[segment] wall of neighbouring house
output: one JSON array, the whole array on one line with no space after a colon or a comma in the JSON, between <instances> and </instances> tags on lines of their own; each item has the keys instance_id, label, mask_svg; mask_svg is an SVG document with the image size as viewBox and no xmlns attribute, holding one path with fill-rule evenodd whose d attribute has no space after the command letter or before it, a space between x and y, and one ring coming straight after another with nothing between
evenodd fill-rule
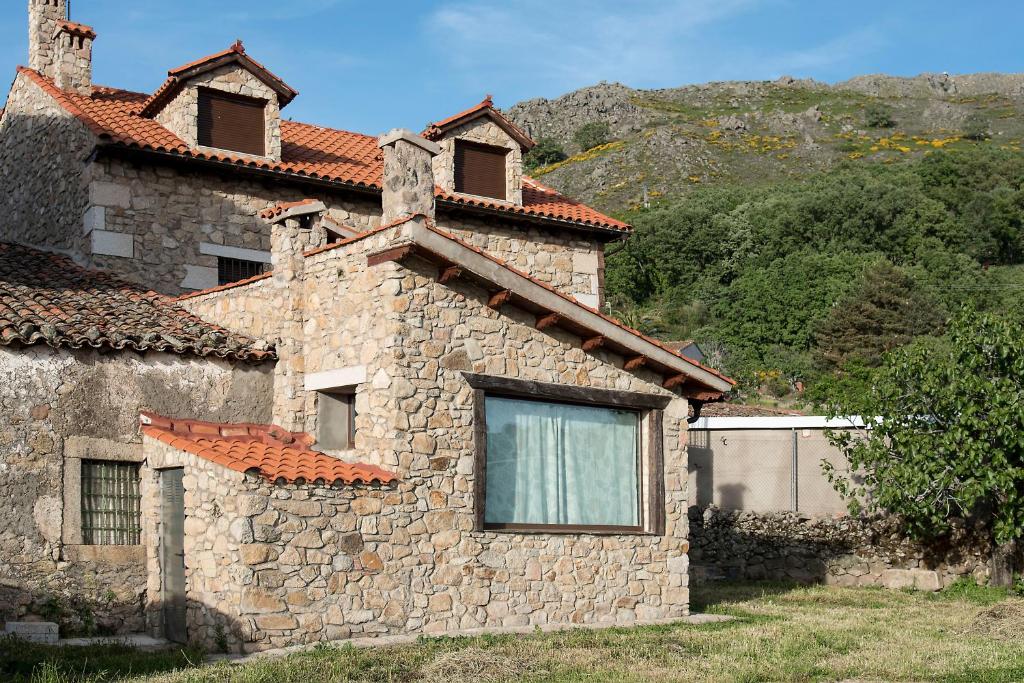
<instances>
[{"instance_id":1,"label":"wall of neighbouring house","mask_svg":"<svg viewBox=\"0 0 1024 683\"><path fill-rule=\"evenodd\" d=\"M63 505L71 492L64 488L72 459L142 458L137 419L142 408L170 415L231 421L256 421L269 419L272 373L269 365L262 367L157 353L140 354L58 350L41 346L25 348L0 347L0 383L6 388L0 397L0 497L5 503L5 513L0 516L0 622L32 614L61 621L66 632L95 629L120 632L141 630L146 580L143 546L88 546L66 543L77 512Z\"/></svg>"},{"instance_id":2,"label":"wall of neighbouring house","mask_svg":"<svg viewBox=\"0 0 1024 683\"><path fill-rule=\"evenodd\" d=\"M621 370L622 360L610 354L582 352L579 339L560 331L538 332L532 315L507 307L499 313L487 307L487 292L462 280L438 285L436 266L384 264L368 268L366 255L401 240L401 226L305 259L302 292L308 305L300 331L305 352L293 363L294 375L276 386L277 414L305 420L283 427L316 432L316 395L303 389L305 374L362 364L367 380L358 385L356 450L337 454L344 459L379 464L396 472L400 480L393 488L274 486L257 479L205 477L218 499L244 484L252 495L243 497L236 513L243 523L213 520L200 492L194 509L196 529L227 527L227 537L205 538L199 556L187 561L194 586L212 585L228 592L223 595L196 594L194 614L229 619L237 645L249 650L363 634L435 632L472 628L569 623L623 624L685 615L689 607L685 430L686 400L673 396L663 421L666 535L515 534L475 529L473 392L462 374L466 371L529 380L668 395L656 374ZM216 627L205 621L199 633Z\"/></svg>"},{"instance_id":3,"label":"wall of neighbouring house","mask_svg":"<svg viewBox=\"0 0 1024 683\"><path fill-rule=\"evenodd\" d=\"M83 168L96 140L86 126L61 107L25 74L19 74L14 82L0 120L0 187L4 188L0 195L0 240L47 246L63 250L80 250L82 243L82 222L88 203L88 190L83 180Z\"/></svg>"}]
</instances>

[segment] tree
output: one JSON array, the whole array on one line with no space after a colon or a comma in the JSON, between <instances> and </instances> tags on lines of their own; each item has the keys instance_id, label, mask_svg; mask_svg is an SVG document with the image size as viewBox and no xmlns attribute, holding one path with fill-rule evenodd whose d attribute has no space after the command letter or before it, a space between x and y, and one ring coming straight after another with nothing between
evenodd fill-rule
<instances>
[{"instance_id":1,"label":"tree","mask_svg":"<svg viewBox=\"0 0 1024 683\"><path fill-rule=\"evenodd\" d=\"M560 144L554 139L550 137L543 137L536 141L536 145L523 157L524 164L527 169L533 169L552 164L565 160L567 157Z\"/></svg>"},{"instance_id":2,"label":"tree","mask_svg":"<svg viewBox=\"0 0 1024 683\"><path fill-rule=\"evenodd\" d=\"M598 146L605 144L611 140L610 130L609 125L605 122L598 121L585 124L574 133L573 140L579 147L581 151L586 151Z\"/></svg>"},{"instance_id":3,"label":"tree","mask_svg":"<svg viewBox=\"0 0 1024 683\"><path fill-rule=\"evenodd\" d=\"M934 335L940 332L945 322L946 316L941 307L913 278L883 259L869 267L861 277L859 285L836 305L819 327L817 335L818 354L821 361L830 368L841 368L854 359L868 366L880 366L883 354L910 342L921 335Z\"/></svg>"},{"instance_id":4,"label":"tree","mask_svg":"<svg viewBox=\"0 0 1024 683\"><path fill-rule=\"evenodd\" d=\"M868 127L875 128L890 128L896 125L892 109L884 104L874 103L867 106L865 110L865 122Z\"/></svg>"},{"instance_id":5,"label":"tree","mask_svg":"<svg viewBox=\"0 0 1024 683\"><path fill-rule=\"evenodd\" d=\"M1024 327L1018 319L966 311L952 322L946 339L919 342L891 354L875 377L873 391L862 399L838 406L835 414L881 416L881 420L863 434L833 433L830 438L844 453L856 480L836 474L835 468L825 467L838 491L852 499L851 509L894 513L904 520L910 533L919 538L937 537L949 531L952 519L969 519L986 530L996 549L993 556L993 582L1004 585L1012 578L1009 566L1016 542L1024 531Z\"/></svg>"}]
</instances>

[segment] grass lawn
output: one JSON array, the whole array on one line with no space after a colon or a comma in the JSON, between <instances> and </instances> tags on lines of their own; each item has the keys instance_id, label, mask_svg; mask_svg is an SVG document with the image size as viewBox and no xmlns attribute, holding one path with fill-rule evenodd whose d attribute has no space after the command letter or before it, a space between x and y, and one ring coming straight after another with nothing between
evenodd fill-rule
<instances>
[{"instance_id":1,"label":"grass lawn","mask_svg":"<svg viewBox=\"0 0 1024 683\"><path fill-rule=\"evenodd\" d=\"M217 682L312 683L322 681L436 681L446 683L486 683L492 681L950 681L1024 681L1024 600L996 590L962 586L936 595L871 589L805 588L767 584L725 584L695 588L695 610L734 615L737 621L701 626L684 625L510 636L422 640L414 645L361 651L348 646L322 646L306 653L236 665L222 663L197 667L198 653L133 654L112 646L71 651L0 641L0 680L93 683L122 680L155 680L170 683Z\"/></svg>"}]
</instances>

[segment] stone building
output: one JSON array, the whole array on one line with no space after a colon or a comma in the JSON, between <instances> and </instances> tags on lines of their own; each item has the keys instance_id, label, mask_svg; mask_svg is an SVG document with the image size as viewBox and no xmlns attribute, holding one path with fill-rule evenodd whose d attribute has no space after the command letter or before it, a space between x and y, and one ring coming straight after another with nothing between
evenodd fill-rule
<instances>
[{"instance_id":1,"label":"stone building","mask_svg":"<svg viewBox=\"0 0 1024 683\"><path fill-rule=\"evenodd\" d=\"M92 28L67 22L63 0L30 1L31 68L20 67L0 123L0 170L6 186L0 267L0 369L23 397L1 403L10 431L0 431L0 482L25 511L0 534L0 585L20 598L14 616L31 614L46 591L117 593L117 607L94 600L91 613L170 638L246 651L360 635L580 623L626 624L679 617L688 612L686 440L688 404L719 399L732 381L601 313L604 245L628 237L630 227L524 177L521 156L534 143L487 100L428 127L421 135L399 129L377 138L282 120L280 112L298 94L237 45L174 70L152 95L95 86L91 80ZM27 258L51 264L34 277L18 265ZM117 573L94 570L100 560L120 563Z\"/></svg>"}]
</instances>

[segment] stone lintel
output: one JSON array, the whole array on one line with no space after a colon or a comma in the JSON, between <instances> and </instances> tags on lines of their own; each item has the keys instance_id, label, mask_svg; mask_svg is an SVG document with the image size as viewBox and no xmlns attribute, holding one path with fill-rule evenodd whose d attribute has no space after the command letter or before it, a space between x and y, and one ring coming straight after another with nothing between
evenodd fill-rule
<instances>
[{"instance_id":1,"label":"stone lintel","mask_svg":"<svg viewBox=\"0 0 1024 683\"><path fill-rule=\"evenodd\" d=\"M440 154L441 150L440 146L436 143L419 136L407 129L396 128L381 136L378 141L378 147L383 148L392 145L401 140L405 141L422 149L433 156Z\"/></svg>"}]
</instances>

